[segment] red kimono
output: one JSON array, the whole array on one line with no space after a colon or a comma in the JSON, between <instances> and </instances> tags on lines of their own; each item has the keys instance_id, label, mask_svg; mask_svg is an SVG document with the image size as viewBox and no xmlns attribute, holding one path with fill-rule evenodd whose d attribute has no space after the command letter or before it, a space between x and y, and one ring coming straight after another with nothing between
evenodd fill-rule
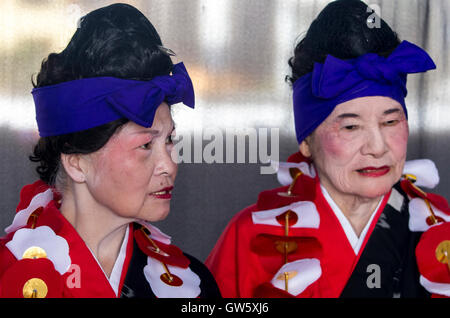
<instances>
[{"instance_id":1,"label":"red kimono","mask_svg":"<svg viewBox=\"0 0 450 318\"><path fill-rule=\"evenodd\" d=\"M206 264L214 275L224 297L415 297L427 297L430 293L445 295L450 285L450 274L446 264L441 263L437 270L435 259L423 257L417 262L424 267L430 267L419 273L415 252L424 228L416 229L410 217L410 203L413 198L421 199L407 179L398 183L383 198L360 237L351 240L346 219L340 215L322 187L312 165L297 153L288 160L295 163L290 164L283 170L294 174L300 172L290 185L260 193L257 203L239 212L230 222L207 259ZM431 229L448 224L450 211L447 202L440 197L434 196L432 202L439 202L438 207L433 206L435 212L440 214L440 223L427 227ZM443 289L435 290L425 289L422 282L426 275L433 284L443 284ZM444 241L450 232L443 230L434 238L434 243ZM412 208L416 219L423 220L416 212L423 213L423 209ZM430 251L430 244L424 249Z\"/></svg>"},{"instance_id":2,"label":"red kimono","mask_svg":"<svg viewBox=\"0 0 450 318\"><path fill-rule=\"evenodd\" d=\"M107 277L93 254L73 227L59 211L59 195L43 182L39 181L31 185L25 186L21 192L21 198L13 223L5 230L7 235L0 239L0 297L26 298L63 297L104 298L127 297L148 297L152 298L179 297L187 298L206 297L220 297L220 293L211 274L201 262L170 244L170 238L148 223L131 223L128 227L119 254L109 278Z\"/></svg>"}]
</instances>

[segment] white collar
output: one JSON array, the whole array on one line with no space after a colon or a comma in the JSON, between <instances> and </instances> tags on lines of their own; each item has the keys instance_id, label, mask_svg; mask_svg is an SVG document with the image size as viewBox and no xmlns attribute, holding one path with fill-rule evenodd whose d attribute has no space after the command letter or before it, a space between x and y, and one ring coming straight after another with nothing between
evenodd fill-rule
<instances>
[{"instance_id":1,"label":"white collar","mask_svg":"<svg viewBox=\"0 0 450 318\"><path fill-rule=\"evenodd\" d=\"M122 244L112 270L109 279L99 262L90 248L86 245L102 271L104 273L116 295L119 296L118 294L119 290L119 286L125 260L128 242L129 231L130 225L128 225L123 239Z\"/></svg>"},{"instance_id":2,"label":"white collar","mask_svg":"<svg viewBox=\"0 0 450 318\"><path fill-rule=\"evenodd\" d=\"M376 208L372 213L370 218L364 228L359 237L356 234L351 224L347 218L342 211L331 197L326 189L320 184L321 189L324 196L334 213L339 221L346 236L348 240L354 251L355 255L358 255L360 249L364 241L364 239L375 216L383 200L384 196L380 200Z\"/></svg>"},{"instance_id":3,"label":"white collar","mask_svg":"<svg viewBox=\"0 0 450 318\"><path fill-rule=\"evenodd\" d=\"M129 232L130 225L128 225L126 230L124 238L117 258L114 265L110 276L109 281L110 284L117 296L118 296L120 280L122 275L123 267L125 260L128 242Z\"/></svg>"}]
</instances>

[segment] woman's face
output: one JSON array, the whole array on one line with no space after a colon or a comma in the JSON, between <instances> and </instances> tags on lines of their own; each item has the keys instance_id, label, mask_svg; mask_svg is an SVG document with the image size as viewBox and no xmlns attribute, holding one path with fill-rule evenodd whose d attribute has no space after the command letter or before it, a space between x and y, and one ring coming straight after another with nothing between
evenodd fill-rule
<instances>
[{"instance_id":1,"label":"woman's face","mask_svg":"<svg viewBox=\"0 0 450 318\"><path fill-rule=\"evenodd\" d=\"M404 111L400 104L394 100L387 97L375 96L357 98L338 105L325 121L300 146L301 153L307 156L311 155L319 176L321 183L332 196L340 196L341 198L356 197L373 199L386 194L399 179L401 175L406 157L407 143L409 132L408 125Z\"/></svg>"},{"instance_id":2,"label":"woman's face","mask_svg":"<svg viewBox=\"0 0 450 318\"><path fill-rule=\"evenodd\" d=\"M86 177L86 184L95 203L110 210L118 216L131 219L140 219L148 221L156 221L164 219L169 212L170 206L171 192L177 172L177 166L171 159L171 151L173 147L172 138L174 126L168 105L163 102L157 109L151 128L145 128L132 122L127 122L117 133L113 135L104 147L87 157L88 167Z\"/></svg>"}]
</instances>

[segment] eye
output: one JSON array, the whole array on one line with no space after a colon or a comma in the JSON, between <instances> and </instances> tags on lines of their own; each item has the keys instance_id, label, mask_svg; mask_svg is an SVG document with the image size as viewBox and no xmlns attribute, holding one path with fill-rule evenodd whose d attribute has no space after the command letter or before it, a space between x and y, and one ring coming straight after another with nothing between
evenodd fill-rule
<instances>
[{"instance_id":1,"label":"eye","mask_svg":"<svg viewBox=\"0 0 450 318\"><path fill-rule=\"evenodd\" d=\"M149 150L151 149L151 141L147 143L140 146L139 147L140 149Z\"/></svg>"},{"instance_id":2,"label":"eye","mask_svg":"<svg viewBox=\"0 0 450 318\"><path fill-rule=\"evenodd\" d=\"M390 120L383 123L385 126L394 126L400 121L398 120Z\"/></svg>"},{"instance_id":3,"label":"eye","mask_svg":"<svg viewBox=\"0 0 450 318\"><path fill-rule=\"evenodd\" d=\"M359 128L359 126L357 125L347 125L342 128L348 131L353 131Z\"/></svg>"}]
</instances>

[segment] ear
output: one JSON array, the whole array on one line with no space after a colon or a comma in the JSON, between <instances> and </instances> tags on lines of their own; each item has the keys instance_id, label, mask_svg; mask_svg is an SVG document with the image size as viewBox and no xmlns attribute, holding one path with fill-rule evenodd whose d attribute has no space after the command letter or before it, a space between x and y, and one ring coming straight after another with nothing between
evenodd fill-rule
<instances>
[{"instance_id":1,"label":"ear","mask_svg":"<svg viewBox=\"0 0 450 318\"><path fill-rule=\"evenodd\" d=\"M303 140L299 146L299 149L302 155L307 158L311 157L311 151L310 146L307 139L309 138L307 138Z\"/></svg>"},{"instance_id":2,"label":"ear","mask_svg":"<svg viewBox=\"0 0 450 318\"><path fill-rule=\"evenodd\" d=\"M81 154L61 154L61 162L66 172L74 182L79 183L84 183L86 180L86 176L85 172L87 171L86 166L85 160Z\"/></svg>"}]
</instances>

